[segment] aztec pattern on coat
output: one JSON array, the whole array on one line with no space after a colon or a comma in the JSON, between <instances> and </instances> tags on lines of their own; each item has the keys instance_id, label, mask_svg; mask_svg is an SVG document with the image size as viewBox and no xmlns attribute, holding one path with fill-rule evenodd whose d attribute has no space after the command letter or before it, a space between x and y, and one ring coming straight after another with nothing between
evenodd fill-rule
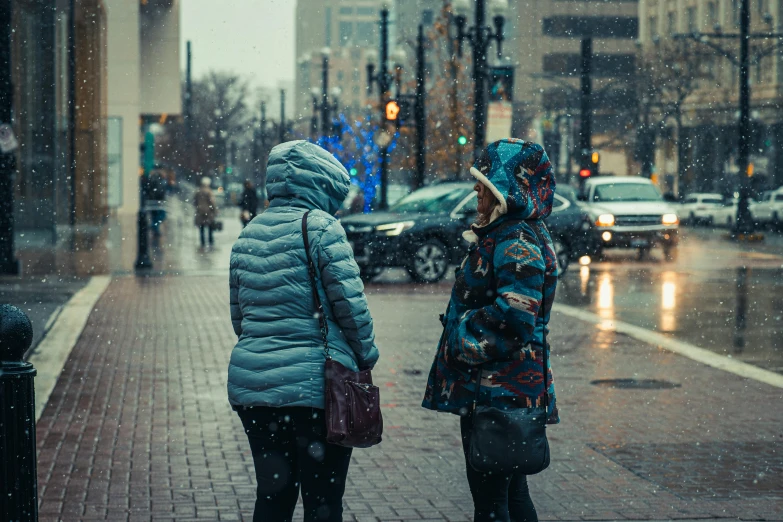
<instances>
[{"instance_id":1,"label":"aztec pattern on coat","mask_svg":"<svg viewBox=\"0 0 783 522\"><path fill-rule=\"evenodd\" d=\"M279 144L272 149L269 159L267 185L271 205L244 229L233 247L230 260L230 304L233 327L239 338L232 352L228 372L228 391L230 403L235 406L302 406L322 409L324 405L324 347L312 295L301 228L302 217L309 209L308 227L312 258L317 267L318 290L328 320L330 355L349 369L371 368L378 359L371 318L358 268L344 230L334 215L349 191L350 178L344 167L324 149L303 140Z\"/></svg>"},{"instance_id":2,"label":"aztec pattern on coat","mask_svg":"<svg viewBox=\"0 0 783 522\"><path fill-rule=\"evenodd\" d=\"M444 320L444 330L429 377L423 404L425 408L463 415L468 413L475 399L477 377L481 368L480 403L503 408L543 406L549 393L549 423L559 422L551 370L551 359L548 360L549 390L544 389L542 335L548 323L557 281L557 265L551 238L542 220L551 212L555 186L554 174L547 156L540 145L512 139L492 143L471 169L471 173L494 193L500 204L500 215L484 227L472 226L465 238L473 241L467 256L459 270ZM544 237L545 246L543 254L535 230ZM540 318L543 288L546 308Z\"/></svg>"}]
</instances>

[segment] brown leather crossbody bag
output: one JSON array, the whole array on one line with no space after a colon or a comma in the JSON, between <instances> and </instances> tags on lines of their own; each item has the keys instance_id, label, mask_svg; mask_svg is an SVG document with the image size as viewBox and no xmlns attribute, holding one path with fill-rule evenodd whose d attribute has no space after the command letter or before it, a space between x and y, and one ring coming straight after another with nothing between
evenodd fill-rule
<instances>
[{"instance_id":1,"label":"brown leather crossbody bag","mask_svg":"<svg viewBox=\"0 0 783 522\"><path fill-rule=\"evenodd\" d=\"M317 274L310 250L307 225L308 211L302 217L302 231L307 259L309 277L315 306L323 343L325 358L325 415L327 431L327 442L341 446L362 448L372 446L381 442L382 438L383 423L380 408L379 388L373 385L371 371L367 370L354 372L331 357L328 341L329 328L324 309L317 288Z\"/></svg>"}]
</instances>

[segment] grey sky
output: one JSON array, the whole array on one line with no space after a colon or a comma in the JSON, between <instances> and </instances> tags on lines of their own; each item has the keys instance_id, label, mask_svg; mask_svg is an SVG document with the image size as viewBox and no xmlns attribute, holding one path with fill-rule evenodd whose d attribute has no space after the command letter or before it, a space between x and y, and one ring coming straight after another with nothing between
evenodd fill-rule
<instances>
[{"instance_id":1,"label":"grey sky","mask_svg":"<svg viewBox=\"0 0 783 522\"><path fill-rule=\"evenodd\" d=\"M292 81L294 76L294 17L296 0L181 0L181 10L182 62L184 71L185 55L185 42L191 39L193 48L193 73L195 78L212 69L233 71L248 77L254 85L276 87L279 81Z\"/></svg>"}]
</instances>

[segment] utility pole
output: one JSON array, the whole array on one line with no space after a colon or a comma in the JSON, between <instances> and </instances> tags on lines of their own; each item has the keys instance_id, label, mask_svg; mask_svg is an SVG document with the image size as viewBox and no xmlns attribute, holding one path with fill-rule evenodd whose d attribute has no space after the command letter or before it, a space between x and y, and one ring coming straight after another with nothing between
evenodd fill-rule
<instances>
[{"instance_id":1,"label":"utility pole","mask_svg":"<svg viewBox=\"0 0 783 522\"><path fill-rule=\"evenodd\" d=\"M330 52L329 48L322 48L322 69L321 92L321 130L324 141L331 135L330 114L330 108L328 98L329 68L329 60Z\"/></svg>"},{"instance_id":2,"label":"utility pole","mask_svg":"<svg viewBox=\"0 0 783 522\"><path fill-rule=\"evenodd\" d=\"M13 150L6 153L0 153L0 274L11 274L15 275L19 273L19 263L15 257L14 236L14 190L13 181L16 168L15 154ZM0 3L0 124L11 126L13 112L13 94L11 53L12 47L12 2L7 1Z\"/></svg>"},{"instance_id":3,"label":"utility pole","mask_svg":"<svg viewBox=\"0 0 783 522\"><path fill-rule=\"evenodd\" d=\"M385 123L386 119L385 108L385 103L388 98L389 85L388 64L388 36L389 10L385 5L381 11L381 36L380 59L380 72L379 79L381 122ZM380 210L388 210L388 162L389 164L388 144L384 143L380 150L381 174L381 191Z\"/></svg>"},{"instance_id":4,"label":"utility pole","mask_svg":"<svg viewBox=\"0 0 783 522\"><path fill-rule=\"evenodd\" d=\"M736 232L740 234L752 233L754 229L753 220L749 207L748 200L750 196L749 162L750 150L750 95L749 58L750 0L742 0L740 11L740 62L739 66L740 84L739 102L740 106L738 157L739 174L740 178L739 189L740 194L736 224Z\"/></svg>"},{"instance_id":5,"label":"utility pole","mask_svg":"<svg viewBox=\"0 0 783 522\"><path fill-rule=\"evenodd\" d=\"M184 117L185 135L187 146L187 151L189 156L193 152L192 133L192 48L191 41L187 41L186 51L187 55L186 62L186 81L184 105Z\"/></svg>"},{"instance_id":6,"label":"utility pole","mask_svg":"<svg viewBox=\"0 0 783 522\"><path fill-rule=\"evenodd\" d=\"M417 62L416 85L415 103L416 149L416 175L414 185L414 190L420 188L424 185L425 172L426 138L425 87L426 73L425 68L424 29L423 24L419 24L418 28L417 47Z\"/></svg>"},{"instance_id":7,"label":"utility pole","mask_svg":"<svg viewBox=\"0 0 783 522\"><path fill-rule=\"evenodd\" d=\"M591 160L592 138L592 109L591 105L592 93L591 71L592 67L592 38L586 37L581 40L581 114L580 137L580 170L590 170L594 174Z\"/></svg>"},{"instance_id":8,"label":"utility pole","mask_svg":"<svg viewBox=\"0 0 783 522\"><path fill-rule=\"evenodd\" d=\"M69 143L69 171L70 179L69 190L70 204L69 221L72 228L72 247L75 239L76 213L76 168L77 164L76 159L76 13L75 0L70 0L69 4L68 25L68 98L69 102L68 111Z\"/></svg>"},{"instance_id":9,"label":"utility pole","mask_svg":"<svg viewBox=\"0 0 783 522\"><path fill-rule=\"evenodd\" d=\"M279 135L279 139L280 143L284 143L286 140L286 129L285 106L285 90L280 88L280 116Z\"/></svg>"}]
</instances>

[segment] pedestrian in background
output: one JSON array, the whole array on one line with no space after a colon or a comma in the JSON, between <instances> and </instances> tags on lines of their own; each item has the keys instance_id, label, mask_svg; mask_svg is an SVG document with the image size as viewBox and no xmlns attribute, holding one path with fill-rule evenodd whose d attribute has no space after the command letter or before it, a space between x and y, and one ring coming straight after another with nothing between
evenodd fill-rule
<instances>
[{"instance_id":1,"label":"pedestrian in background","mask_svg":"<svg viewBox=\"0 0 783 522\"><path fill-rule=\"evenodd\" d=\"M211 188L211 178L207 177L203 177L201 181L201 188L195 193L193 202L195 209L195 213L194 224L199 227L200 239L200 244L203 249L206 245L206 240L208 235L208 243L210 247L214 245L213 232L215 226L218 210L214 194Z\"/></svg>"},{"instance_id":2,"label":"pedestrian in background","mask_svg":"<svg viewBox=\"0 0 783 522\"><path fill-rule=\"evenodd\" d=\"M284 522L292 519L301 486L305 521L342 521L342 501L352 449L327 443L324 410L325 381L324 376L325 358L322 333L312 293L303 233L305 214L317 289L324 304L331 358L354 371L373 368L379 356L375 343L372 323L358 268L343 228L334 216L348 193L350 178L344 167L329 152L307 141L292 141L273 147L268 162L269 208L244 229L232 249L230 261L230 304L232 324L238 340L231 355L228 373L229 402L238 413L249 440L258 486L253 522Z\"/></svg>"},{"instance_id":3,"label":"pedestrian in background","mask_svg":"<svg viewBox=\"0 0 783 522\"><path fill-rule=\"evenodd\" d=\"M555 186L553 171L542 146L513 139L506 139L490 144L469 172L477 179L478 219L463 235L470 243L469 253L458 270L447 312L442 318L444 330L429 377L423 407L459 415L468 480L474 503L474 522L537 521L537 515L528 490L526 475L519 472L501 473L481 473L472 466L469 456L475 409L483 405L505 410L547 406L547 424L559 423L549 363L545 380L543 361L548 361L548 348L543 345L558 276L553 244L543 221L551 212ZM546 466L549 459L547 445Z\"/></svg>"},{"instance_id":4,"label":"pedestrian in background","mask_svg":"<svg viewBox=\"0 0 783 522\"><path fill-rule=\"evenodd\" d=\"M255 187L250 180L245 180L244 185L244 189L240 203L240 218L244 229L252 219L256 217L258 208L258 198Z\"/></svg>"},{"instance_id":5,"label":"pedestrian in background","mask_svg":"<svg viewBox=\"0 0 783 522\"><path fill-rule=\"evenodd\" d=\"M147 184L146 205L150 214L151 228L153 239L153 244L159 247L161 233L160 228L162 224L167 219L165 203L168 190L168 182L165 172L159 169L156 169L151 171L148 183Z\"/></svg>"}]
</instances>

